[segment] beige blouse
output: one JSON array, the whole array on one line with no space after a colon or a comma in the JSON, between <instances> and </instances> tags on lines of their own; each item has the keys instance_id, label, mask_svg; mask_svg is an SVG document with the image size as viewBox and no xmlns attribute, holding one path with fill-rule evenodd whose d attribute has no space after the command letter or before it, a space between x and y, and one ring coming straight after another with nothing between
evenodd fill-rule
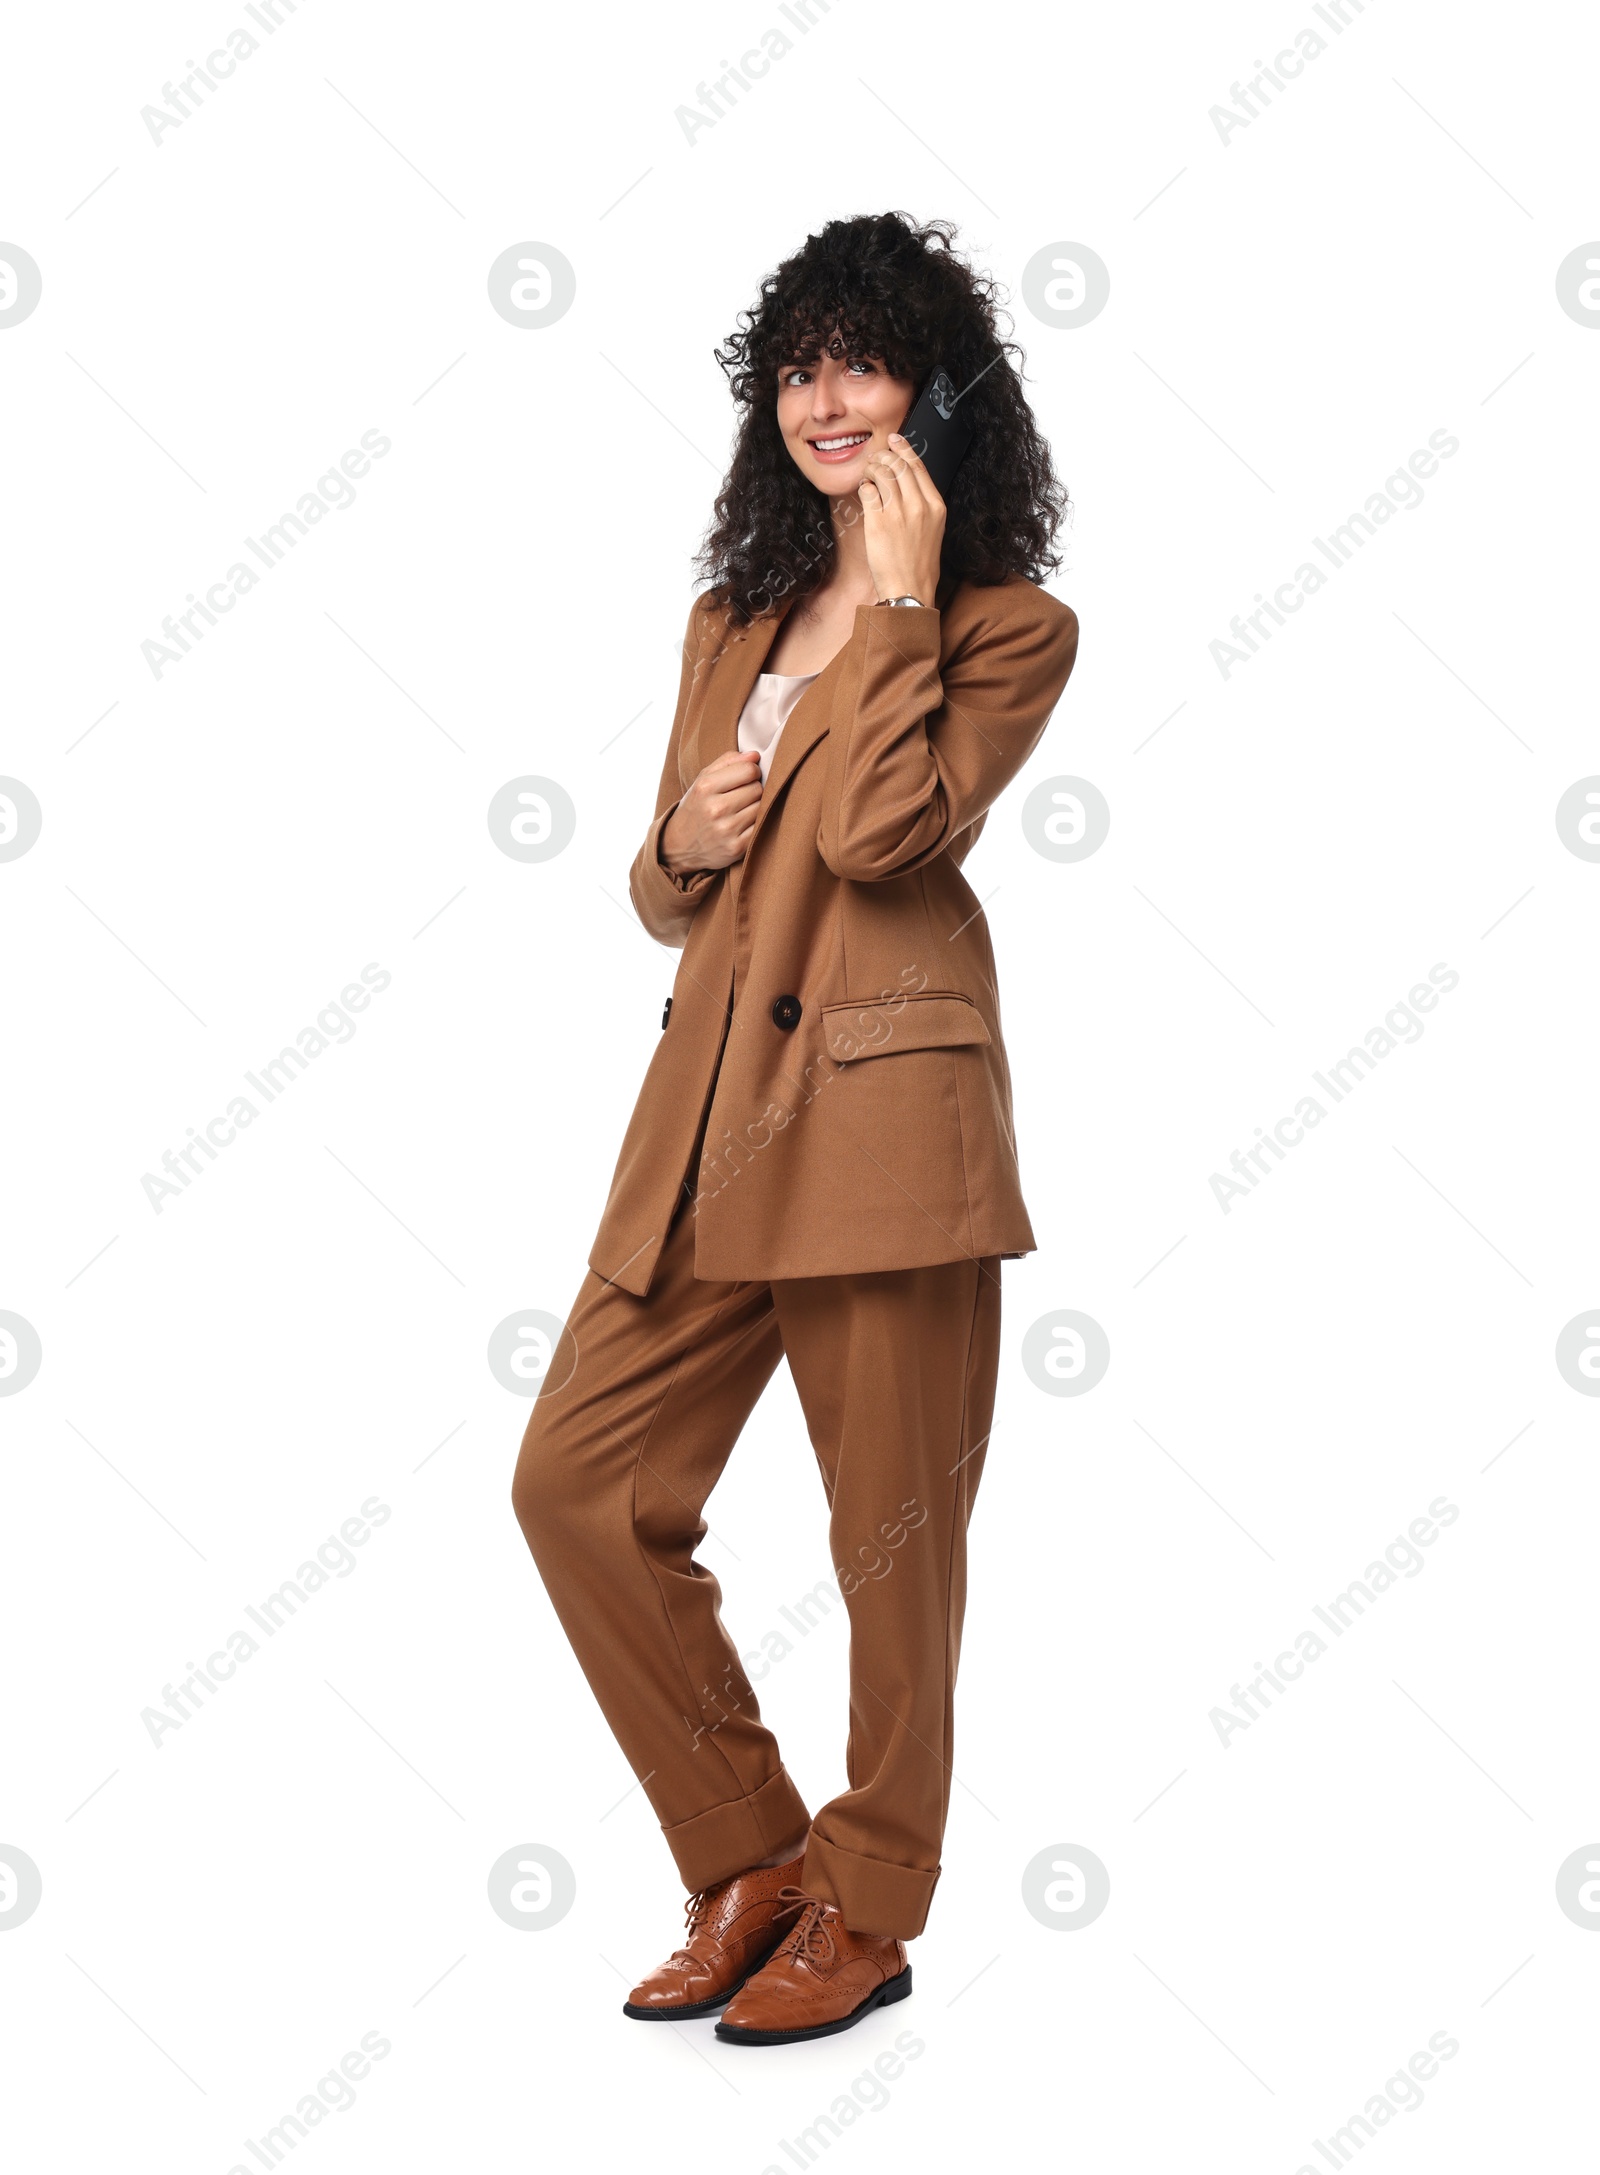
<instances>
[{"instance_id":1,"label":"beige blouse","mask_svg":"<svg viewBox=\"0 0 1600 2175\"><path fill-rule=\"evenodd\" d=\"M737 735L737 747L742 751L759 751L762 784L766 783L773 751L787 719L806 688L818 674L786 675L762 672L758 677L741 713Z\"/></svg>"}]
</instances>

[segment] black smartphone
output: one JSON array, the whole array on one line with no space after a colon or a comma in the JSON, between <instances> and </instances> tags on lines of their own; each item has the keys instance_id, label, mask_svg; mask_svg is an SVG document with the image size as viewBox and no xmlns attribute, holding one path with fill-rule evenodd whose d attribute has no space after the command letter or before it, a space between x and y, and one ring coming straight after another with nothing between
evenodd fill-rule
<instances>
[{"instance_id":1,"label":"black smartphone","mask_svg":"<svg viewBox=\"0 0 1600 2175\"><path fill-rule=\"evenodd\" d=\"M924 463L941 496L948 498L952 480L972 440L972 428L959 404L960 392L943 366L936 366L900 429Z\"/></svg>"}]
</instances>

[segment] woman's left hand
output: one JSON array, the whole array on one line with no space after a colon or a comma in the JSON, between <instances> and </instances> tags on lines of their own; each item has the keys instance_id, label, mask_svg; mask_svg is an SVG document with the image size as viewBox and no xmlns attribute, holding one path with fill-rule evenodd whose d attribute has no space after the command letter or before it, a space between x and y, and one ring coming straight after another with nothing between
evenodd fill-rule
<instances>
[{"instance_id":1,"label":"woman's left hand","mask_svg":"<svg viewBox=\"0 0 1600 2175\"><path fill-rule=\"evenodd\" d=\"M931 606L938 586L946 507L924 464L901 433L891 433L887 450L869 453L858 494L863 510L866 554L879 601L908 594Z\"/></svg>"}]
</instances>

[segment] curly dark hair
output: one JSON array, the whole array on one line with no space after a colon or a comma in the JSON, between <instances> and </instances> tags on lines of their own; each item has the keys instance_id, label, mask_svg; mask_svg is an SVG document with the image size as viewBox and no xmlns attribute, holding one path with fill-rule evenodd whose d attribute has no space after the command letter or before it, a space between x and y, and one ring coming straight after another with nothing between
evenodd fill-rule
<instances>
[{"instance_id":1,"label":"curly dark hair","mask_svg":"<svg viewBox=\"0 0 1600 2175\"><path fill-rule=\"evenodd\" d=\"M998 330L996 283L954 252L955 225L939 219L920 226L905 212L832 220L762 281L758 306L740 313L739 327L715 353L742 413L728 472L695 564L734 625L747 625L785 599L816 591L833 568L835 542L828 496L803 478L782 439L775 408L780 369L821 356L878 360L891 375L921 382L941 362L964 391L974 439L948 495L938 601L944 602L959 580L990 586L1019 575L1037 582L1062 563L1052 544L1069 502L1022 389L1020 348Z\"/></svg>"}]
</instances>

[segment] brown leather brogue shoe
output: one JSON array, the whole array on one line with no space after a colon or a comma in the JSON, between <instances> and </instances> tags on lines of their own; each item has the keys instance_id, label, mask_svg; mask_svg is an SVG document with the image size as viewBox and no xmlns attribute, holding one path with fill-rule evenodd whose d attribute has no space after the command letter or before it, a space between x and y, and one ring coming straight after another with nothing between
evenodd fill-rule
<instances>
[{"instance_id":1,"label":"brown leather brogue shoe","mask_svg":"<svg viewBox=\"0 0 1600 2175\"><path fill-rule=\"evenodd\" d=\"M912 1975L904 1945L896 1938L851 1932L835 1907L791 1889L787 1901L799 1897L804 1909L767 1962L751 1977L715 2026L718 2039L737 2044L776 2045L846 2031L880 2006L906 1998L912 1990Z\"/></svg>"},{"instance_id":2,"label":"brown leather brogue shoe","mask_svg":"<svg viewBox=\"0 0 1600 2175\"><path fill-rule=\"evenodd\" d=\"M676 2021L714 2014L770 1955L806 1900L793 1885L804 1861L800 1856L782 1866L750 1870L689 1896L686 1905L687 1942L636 1986L623 2006L626 2015L635 2019Z\"/></svg>"}]
</instances>

